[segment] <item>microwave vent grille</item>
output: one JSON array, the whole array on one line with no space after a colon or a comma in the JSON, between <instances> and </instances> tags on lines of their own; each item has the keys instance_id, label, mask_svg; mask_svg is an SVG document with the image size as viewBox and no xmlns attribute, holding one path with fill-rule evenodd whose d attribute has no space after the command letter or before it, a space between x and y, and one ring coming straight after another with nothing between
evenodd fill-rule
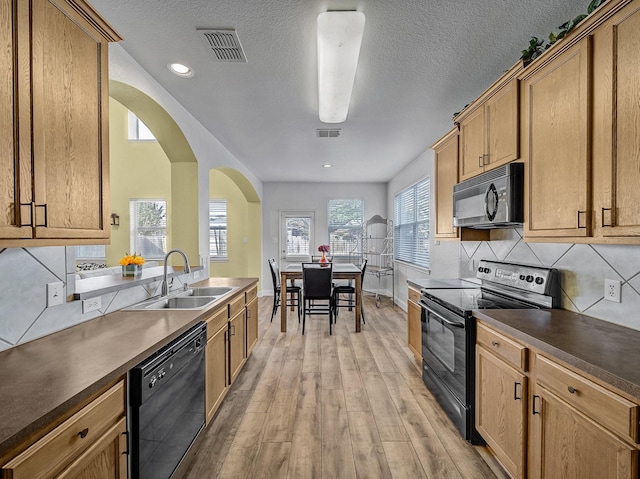
<instances>
[{"instance_id":1,"label":"microwave vent grille","mask_svg":"<svg viewBox=\"0 0 640 479\"><path fill-rule=\"evenodd\" d=\"M502 177L509 176L512 165L508 164L503 166L502 166L486 172L474 177L454 185L453 190L454 192L463 190L484 183L495 180Z\"/></svg>"}]
</instances>

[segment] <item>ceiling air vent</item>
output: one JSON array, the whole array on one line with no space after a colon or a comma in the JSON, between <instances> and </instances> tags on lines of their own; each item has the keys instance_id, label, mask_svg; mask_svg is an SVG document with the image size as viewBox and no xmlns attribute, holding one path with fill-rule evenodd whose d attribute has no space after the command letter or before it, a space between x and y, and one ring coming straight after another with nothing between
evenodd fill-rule
<instances>
[{"instance_id":1,"label":"ceiling air vent","mask_svg":"<svg viewBox=\"0 0 640 479\"><path fill-rule=\"evenodd\" d=\"M341 129L317 129L316 132L317 136L321 138L336 138L340 136Z\"/></svg>"},{"instance_id":2,"label":"ceiling air vent","mask_svg":"<svg viewBox=\"0 0 640 479\"><path fill-rule=\"evenodd\" d=\"M246 63L247 61L238 37L236 31L232 29L217 30L203 29L197 29L199 34L215 61L224 62L242 62Z\"/></svg>"}]
</instances>

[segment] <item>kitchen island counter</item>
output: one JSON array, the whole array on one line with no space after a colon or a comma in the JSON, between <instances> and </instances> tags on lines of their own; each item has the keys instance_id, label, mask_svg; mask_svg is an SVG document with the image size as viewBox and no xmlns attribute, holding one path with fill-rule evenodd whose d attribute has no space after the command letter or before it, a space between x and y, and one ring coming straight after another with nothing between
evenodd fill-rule
<instances>
[{"instance_id":1,"label":"kitchen island counter","mask_svg":"<svg viewBox=\"0 0 640 479\"><path fill-rule=\"evenodd\" d=\"M47 428L51 429L90 400L93 395L126 374L128 370L205 318L222 303L226 303L257 282L258 278L210 278L193 285L198 286L237 286L238 288L222 296L208 308L201 310L171 310L117 311L0 352L0 409L3 417L0 423L0 462L11 451Z\"/></svg>"},{"instance_id":2,"label":"kitchen island counter","mask_svg":"<svg viewBox=\"0 0 640 479\"><path fill-rule=\"evenodd\" d=\"M557 309L543 310L532 309L520 310L487 310L474 310L475 317L515 338L520 340L611 386L627 394L631 400L640 403L640 347L640 332L623 326L570 311Z\"/></svg>"}]
</instances>

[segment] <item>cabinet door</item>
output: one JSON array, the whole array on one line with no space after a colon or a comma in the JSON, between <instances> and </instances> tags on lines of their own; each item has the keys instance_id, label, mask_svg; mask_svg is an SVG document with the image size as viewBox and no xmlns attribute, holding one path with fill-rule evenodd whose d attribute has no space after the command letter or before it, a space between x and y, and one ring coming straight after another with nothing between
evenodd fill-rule
<instances>
[{"instance_id":1,"label":"cabinet door","mask_svg":"<svg viewBox=\"0 0 640 479\"><path fill-rule=\"evenodd\" d=\"M458 135L456 131L453 131L441 142L434 147L435 152L436 200L436 209L435 238L456 238L458 235L457 229L453 227L453 186L458 182Z\"/></svg>"},{"instance_id":2,"label":"cabinet door","mask_svg":"<svg viewBox=\"0 0 640 479\"><path fill-rule=\"evenodd\" d=\"M124 417L100 438L86 451L72 463L59 475L56 479L127 479L127 440L126 419Z\"/></svg>"},{"instance_id":3,"label":"cabinet door","mask_svg":"<svg viewBox=\"0 0 640 479\"><path fill-rule=\"evenodd\" d=\"M513 79L502 87L486 101L485 107L487 134L487 157L484 162L487 169L497 167L518 159L519 155L519 84L517 79Z\"/></svg>"},{"instance_id":4,"label":"cabinet door","mask_svg":"<svg viewBox=\"0 0 640 479\"><path fill-rule=\"evenodd\" d=\"M228 343L227 339L228 329L228 325L226 322L216 333L208 339L206 350L206 379L205 384L206 414L207 424L212 419L225 394L227 388L229 384L228 373Z\"/></svg>"},{"instance_id":5,"label":"cabinet door","mask_svg":"<svg viewBox=\"0 0 640 479\"><path fill-rule=\"evenodd\" d=\"M481 347L476 346L476 427L507 471L513 478L523 478L525 473L526 441L526 419L527 377L502 361Z\"/></svg>"},{"instance_id":6,"label":"cabinet door","mask_svg":"<svg viewBox=\"0 0 640 479\"><path fill-rule=\"evenodd\" d=\"M589 236L591 228L590 219L590 166L589 129L589 38L585 38L538 69L523 81L523 144L527 146L524 155L527 166L525 189L526 210L528 217L525 223L525 236L554 237Z\"/></svg>"},{"instance_id":7,"label":"cabinet door","mask_svg":"<svg viewBox=\"0 0 640 479\"><path fill-rule=\"evenodd\" d=\"M12 0L0 0L0 77L0 160L0 231L0 238L31 238L32 234L30 211L30 206L20 209L20 204L30 205L32 200L31 191L32 168L30 158L30 128L17 129L18 124L30 125L29 94L29 72L24 67L29 65L28 12L28 2L16 2ZM23 21L26 28L18 27Z\"/></svg>"},{"instance_id":8,"label":"cabinet door","mask_svg":"<svg viewBox=\"0 0 640 479\"><path fill-rule=\"evenodd\" d=\"M246 353L245 358L247 358L251 352L258 339L258 301L255 297L246 307Z\"/></svg>"},{"instance_id":9,"label":"cabinet door","mask_svg":"<svg viewBox=\"0 0 640 479\"><path fill-rule=\"evenodd\" d=\"M86 238L105 239L109 238L108 137L108 43L89 19L63 0L32 0L32 68L34 189L36 238Z\"/></svg>"},{"instance_id":10,"label":"cabinet door","mask_svg":"<svg viewBox=\"0 0 640 479\"><path fill-rule=\"evenodd\" d=\"M533 407L533 426L535 430L535 443L531 445L535 456L530 472L533 478L550 479L559 477L589 479L638 479L638 451L621 440L605 429L598 425L547 390L537 384Z\"/></svg>"},{"instance_id":11,"label":"cabinet door","mask_svg":"<svg viewBox=\"0 0 640 479\"><path fill-rule=\"evenodd\" d=\"M416 358L420 361L422 360L422 340L421 317L421 307L413 301L408 301L408 345Z\"/></svg>"},{"instance_id":12,"label":"cabinet door","mask_svg":"<svg viewBox=\"0 0 640 479\"><path fill-rule=\"evenodd\" d=\"M485 126L485 111L482 104L466 117L460 121L460 181L474 176L484 171L486 127Z\"/></svg>"},{"instance_id":13,"label":"cabinet door","mask_svg":"<svg viewBox=\"0 0 640 479\"><path fill-rule=\"evenodd\" d=\"M230 321L230 342L230 372L231 382L233 382L239 373L244 363L245 357L245 334L246 312L244 308Z\"/></svg>"},{"instance_id":14,"label":"cabinet door","mask_svg":"<svg viewBox=\"0 0 640 479\"><path fill-rule=\"evenodd\" d=\"M601 228L599 233L604 236L640 236L640 191L637 187L640 183L640 79L640 7L637 2L633 2L619 12L594 33L594 93L593 157L594 165L594 208L596 228Z\"/></svg>"}]
</instances>

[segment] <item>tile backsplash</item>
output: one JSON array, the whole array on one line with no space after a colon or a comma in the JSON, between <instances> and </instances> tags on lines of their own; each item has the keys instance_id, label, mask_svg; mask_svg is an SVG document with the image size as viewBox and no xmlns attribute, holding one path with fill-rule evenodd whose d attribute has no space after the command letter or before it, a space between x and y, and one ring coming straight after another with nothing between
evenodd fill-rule
<instances>
[{"instance_id":1,"label":"tile backsplash","mask_svg":"<svg viewBox=\"0 0 640 479\"><path fill-rule=\"evenodd\" d=\"M135 286L100 296L102 307L98 310L86 314L82 314L82 301L66 301L60 305L47 308L46 296L46 284L54 282L63 282L65 296L71 296L75 288L75 251L73 247L35 247L33 248L12 248L0 249L0 350L40 337L139 302L159 293L160 281ZM175 277L179 280L190 279L186 274ZM176 281L176 287L180 287L181 281Z\"/></svg>"},{"instance_id":2,"label":"tile backsplash","mask_svg":"<svg viewBox=\"0 0 640 479\"><path fill-rule=\"evenodd\" d=\"M640 246L626 245L598 245L551 243L524 243L522 229L497 229L491 231L491 242L461 242L459 250L459 277L475 277L475 269L480 259L500 260L555 268L559 270L562 293L561 304L562 308L640 330L640 250ZM604 300L604 279L620 280L622 284L621 304Z\"/></svg>"}]
</instances>

